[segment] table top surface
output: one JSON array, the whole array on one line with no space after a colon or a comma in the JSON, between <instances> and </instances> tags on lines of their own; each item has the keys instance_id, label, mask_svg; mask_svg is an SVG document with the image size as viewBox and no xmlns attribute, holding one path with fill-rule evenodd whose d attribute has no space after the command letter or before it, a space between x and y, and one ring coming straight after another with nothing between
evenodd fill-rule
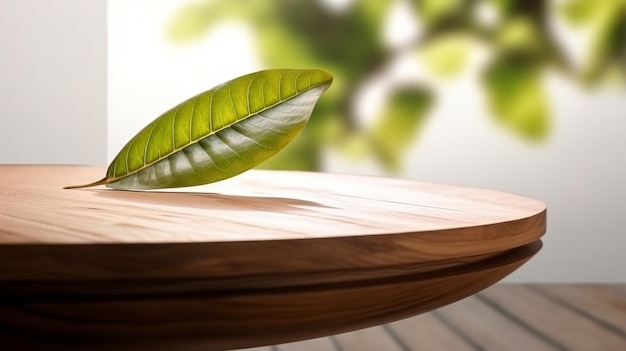
<instances>
[{"instance_id":1,"label":"table top surface","mask_svg":"<svg viewBox=\"0 0 626 351\"><path fill-rule=\"evenodd\" d=\"M102 176L104 168L80 166L7 166L0 167L0 279L63 279L78 276L138 279L232 276L332 272L410 265L422 265L426 271L474 261L484 256L512 249L537 241L546 230L546 209L543 203L526 197L497 191L389 178L302 172L270 171L251 171L225 181L198 187L160 191L123 191L101 188L65 190L62 186L85 182Z\"/></svg>"},{"instance_id":2,"label":"table top surface","mask_svg":"<svg viewBox=\"0 0 626 351\"><path fill-rule=\"evenodd\" d=\"M543 203L525 197L496 191L388 178L304 172L264 171L253 170L228 180L204 186L156 191L119 191L103 188L64 190L62 186L97 178L105 172L103 168L74 166L0 166L0 244L15 243L40 243L61 244L84 243L167 243L281 240L428 232L436 231L443 234L457 229L496 225L508 223L506 235L517 235L513 222L531 220L546 211Z\"/></svg>"}]
</instances>

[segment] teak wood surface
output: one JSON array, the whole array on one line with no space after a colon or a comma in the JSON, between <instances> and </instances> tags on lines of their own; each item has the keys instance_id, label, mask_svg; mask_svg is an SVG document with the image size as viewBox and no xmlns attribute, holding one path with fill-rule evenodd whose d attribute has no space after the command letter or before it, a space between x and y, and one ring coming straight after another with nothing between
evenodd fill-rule
<instances>
[{"instance_id":1,"label":"teak wood surface","mask_svg":"<svg viewBox=\"0 0 626 351\"><path fill-rule=\"evenodd\" d=\"M0 166L0 341L20 346L41 342L49 347L62 344L64 348L100 345L103 349L164 348L215 350L281 343L357 329L428 311L478 292L512 272L539 250L546 225L546 207L539 201L503 192L388 178L301 172L251 171L226 181L200 187L146 192L116 191L104 188L63 190L63 186L101 177L105 169L79 166Z\"/></svg>"}]
</instances>

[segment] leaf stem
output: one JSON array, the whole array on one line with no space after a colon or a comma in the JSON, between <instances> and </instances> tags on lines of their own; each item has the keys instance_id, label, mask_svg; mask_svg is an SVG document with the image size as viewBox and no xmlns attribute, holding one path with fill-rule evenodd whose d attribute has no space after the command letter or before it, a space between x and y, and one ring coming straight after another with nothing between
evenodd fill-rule
<instances>
[{"instance_id":1,"label":"leaf stem","mask_svg":"<svg viewBox=\"0 0 626 351\"><path fill-rule=\"evenodd\" d=\"M66 186L62 188L64 189L75 189L91 187L101 185L107 184L108 183L108 179L106 177L99 180L88 184L78 185Z\"/></svg>"}]
</instances>

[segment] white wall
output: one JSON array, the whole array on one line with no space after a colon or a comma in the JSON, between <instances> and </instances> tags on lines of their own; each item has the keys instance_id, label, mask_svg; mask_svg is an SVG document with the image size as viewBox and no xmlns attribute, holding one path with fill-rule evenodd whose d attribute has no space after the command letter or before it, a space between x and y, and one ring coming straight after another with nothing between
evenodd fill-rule
<instances>
[{"instance_id":1,"label":"white wall","mask_svg":"<svg viewBox=\"0 0 626 351\"><path fill-rule=\"evenodd\" d=\"M106 161L106 0L0 0L0 163L55 163L104 165Z\"/></svg>"}]
</instances>

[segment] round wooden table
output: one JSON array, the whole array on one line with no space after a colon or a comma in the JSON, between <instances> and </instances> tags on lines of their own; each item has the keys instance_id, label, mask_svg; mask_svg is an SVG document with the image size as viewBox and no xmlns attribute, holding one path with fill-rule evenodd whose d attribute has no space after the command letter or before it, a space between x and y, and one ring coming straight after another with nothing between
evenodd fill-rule
<instances>
[{"instance_id":1,"label":"round wooden table","mask_svg":"<svg viewBox=\"0 0 626 351\"><path fill-rule=\"evenodd\" d=\"M339 333L396 320L441 307L482 290L514 271L538 251L546 228L546 205L533 199L496 191L387 178L317 173L254 170L228 180L200 187L148 192L119 191L102 188L65 190L61 187L101 178L105 170L101 168L78 166L5 166L0 166L0 344L14 347L77 350L220 350L274 344Z\"/></svg>"}]
</instances>

